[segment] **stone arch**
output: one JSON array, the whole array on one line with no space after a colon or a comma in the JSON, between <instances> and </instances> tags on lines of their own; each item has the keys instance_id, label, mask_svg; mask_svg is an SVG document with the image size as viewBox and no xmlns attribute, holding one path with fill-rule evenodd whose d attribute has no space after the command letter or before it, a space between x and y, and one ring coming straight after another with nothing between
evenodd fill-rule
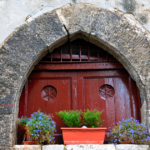
<instances>
[{"instance_id":1,"label":"stone arch","mask_svg":"<svg viewBox=\"0 0 150 150\"><path fill-rule=\"evenodd\" d=\"M18 110L19 100L23 86L29 74L40 59L49 52L52 52L55 47L58 47L69 40L73 40L77 38L82 38L101 47L110 53L122 63L131 76L136 82L140 90L140 94L142 102L142 120L148 124L148 106L148 100L150 96L149 88L150 80L149 72L150 44L150 35L136 19L130 14L125 14L117 10L113 12L106 10L90 4L76 4L72 5L69 4L59 9L44 14L34 19L30 17L26 22L26 23L14 31L4 42L0 48L0 63L1 67L0 86L0 123L2 130L0 132L1 141L0 142L0 146L6 146L10 147L15 144L16 130L16 125Z\"/></svg>"}]
</instances>

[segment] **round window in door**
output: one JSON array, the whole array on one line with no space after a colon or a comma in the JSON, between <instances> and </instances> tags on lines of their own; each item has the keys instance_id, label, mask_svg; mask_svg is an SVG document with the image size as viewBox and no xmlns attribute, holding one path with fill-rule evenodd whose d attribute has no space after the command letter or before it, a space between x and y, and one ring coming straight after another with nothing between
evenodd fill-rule
<instances>
[{"instance_id":1,"label":"round window in door","mask_svg":"<svg viewBox=\"0 0 150 150\"><path fill-rule=\"evenodd\" d=\"M41 93L41 97L46 101L53 101L57 95L57 91L56 88L50 85L49 86L45 86L42 90Z\"/></svg>"},{"instance_id":2,"label":"round window in door","mask_svg":"<svg viewBox=\"0 0 150 150\"><path fill-rule=\"evenodd\" d=\"M105 84L101 86L99 90L99 91L101 98L106 100L107 98L112 97L113 97L115 93L114 89L111 85Z\"/></svg>"}]
</instances>

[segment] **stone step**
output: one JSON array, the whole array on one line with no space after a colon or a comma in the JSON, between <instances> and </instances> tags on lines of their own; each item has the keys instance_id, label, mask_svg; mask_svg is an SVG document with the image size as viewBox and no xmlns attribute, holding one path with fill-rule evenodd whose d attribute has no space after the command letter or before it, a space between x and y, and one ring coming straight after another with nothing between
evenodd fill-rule
<instances>
[{"instance_id":1,"label":"stone step","mask_svg":"<svg viewBox=\"0 0 150 150\"><path fill-rule=\"evenodd\" d=\"M116 146L112 144L96 145L88 144L90 145L42 145L44 146L38 145L15 145L13 148L13 150L150 150L149 147L149 145L144 145L128 144L120 144L116 145Z\"/></svg>"},{"instance_id":2,"label":"stone step","mask_svg":"<svg viewBox=\"0 0 150 150\"><path fill-rule=\"evenodd\" d=\"M42 150L42 146L40 145L15 145L13 148L13 150Z\"/></svg>"}]
</instances>

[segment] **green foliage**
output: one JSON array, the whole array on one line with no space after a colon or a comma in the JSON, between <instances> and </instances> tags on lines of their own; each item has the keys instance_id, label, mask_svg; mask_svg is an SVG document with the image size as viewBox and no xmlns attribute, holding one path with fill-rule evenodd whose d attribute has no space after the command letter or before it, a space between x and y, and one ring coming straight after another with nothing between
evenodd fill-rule
<instances>
[{"instance_id":1,"label":"green foliage","mask_svg":"<svg viewBox=\"0 0 150 150\"><path fill-rule=\"evenodd\" d=\"M139 122L131 117L131 118L123 120L119 122L115 125L115 123L113 127L110 127L110 143L116 144L120 142L121 141L131 141L132 143L139 144L148 144L150 142L150 138L148 134L148 130L147 126L143 126L145 125L140 123Z\"/></svg>"},{"instance_id":2,"label":"green foliage","mask_svg":"<svg viewBox=\"0 0 150 150\"><path fill-rule=\"evenodd\" d=\"M68 111L64 110L65 111L61 111L57 113L56 113L63 121L68 127L78 127L82 125L86 125L88 127L98 127L102 126L102 122L103 122L100 118L101 115L103 111L100 112L96 110L85 110L83 113L81 110L77 110L73 111L73 110ZM83 120L81 120L81 115L83 116Z\"/></svg>"},{"instance_id":3,"label":"green foliage","mask_svg":"<svg viewBox=\"0 0 150 150\"><path fill-rule=\"evenodd\" d=\"M51 116L49 115L43 114L45 113L39 111L32 114L31 115L31 119L27 122L26 126L27 124L27 129L28 133L32 138L35 141L42 143L45 141L49 142L47 143L52 143L53 145L54 141L54 137L53 137L55 130L55 122L53 121Z\"/></svg>"},{"instance_id":4,"label":"green foliage","mask_svg":"<svg viewBox=\"0 0 150 150\"><path fill-rule=\"evenodd\" d=\"M88 127L93 127L91 128L97 127L101 127L104 120L101 120L100 118L103 112L102 110L101 112L96 110L91 110L91 111L87 109L87 111L86 109L83 113L83 124L87 126Z\"/></svg>"},{"instance_id":5,"label":"green foliage","mask_svg":"<svg viewBox=\"0 0 150 150\"><path fill-rule=\"evenodd\" d=\"M73 110L68 111L64 110L65 111L61 111L57 113L56 113L63 121L68 127L79 127L80 126L81 118L81 111L77 110L73 111Z\"/></svg>"},{"instance_id":6,"label":"green foliage","mask_svg":"<svg viewBox=\"0 0 150 150\"><path fill-rule=\"evenodd\" d=\"M23 117L22 115L22 117L18 119L19 124L22 125L26 125L27 123L30 119L26 117Z\"/></svg>"}]
</instances>

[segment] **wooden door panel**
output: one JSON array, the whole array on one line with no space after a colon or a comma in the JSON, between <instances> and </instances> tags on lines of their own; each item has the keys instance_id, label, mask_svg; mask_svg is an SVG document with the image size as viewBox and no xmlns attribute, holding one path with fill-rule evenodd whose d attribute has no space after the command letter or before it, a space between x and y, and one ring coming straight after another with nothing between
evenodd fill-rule
<instances>
[{"instance_id":1,"label":"wooden door panel","mask_svg":"<svg viewBox=\"0 0 150 150\"><path fill-rule=\"evenodd\" d=\"M80 91L78 93L78 98L80 106L79 108L83 109L83 104L85 107L85 109L95 109L101 111L103 110L104 111L101 117L102 120L106 120L102 123L104 127L108 127L115 123L115 102L114 96L110 97L111 96L106 96L105 99L102 95L101 97L100 88L104 85L109 85L113 87L114 87L113 78L113 77L115 78L119 76L121 74L125 76L127 76L127 74L123 74L122 72L110 71L97 71L93 72L89 71L91 72L79 72L78 75L78 89L80 89ZM110 78L108 78L108 76L113 76ZM82 100L82 103L79 101ZM107 78L105 77L106 75L107 77ZM80 88L81 87L83 88Z\"/></svg>"},{"instance_id":2,"label":"wooden door panel","mask_svg":"<svg viewBox=\"0 0 150 150\"><path fill-rule=\"evenodd\" d=\"M26 104L25 100L26 96L26 86L28 81L27 81L22 91L21 97L20 98L19 109L19 113L18 117L21 118L22 116L26 116L27 114L27 109L25 109Z\"/></svg>"},{"instance_id":3,"label":"wooden door panel","mask_svg":"<svg viewBox=\"0 0 150 150\"><path fill-rule=\"evenodd\" d=\"M43 100L41 96L41 92L43 88L43 87L47 86L47 80L29 80L28 83L28 90L25 92L28 92L28 99L24 101L28 101L26 102L27 104L27 108L25 105L25 109L27 109L27 117L30 117L32 113L36 112L40 109L43 112L45 112L45 101Z\"/></svg>"},{"instance_id":4,"label":"wooden door panel","mask_svg":"<svg viewBox=\"0 0 150 150\"><path fill-rule=\"evenodd\" d=\"M113 79L111 78L86 78L84 79L85 87L85 108L88 109L95 109L101 111L103 110L104 111L101 117L102 120L106 120L103 122L103 126L106 127L108 127L114 123L115 121L115 111L114 96L110 97L111 96L101 97L100 88L102 86L106 84L111 85L113 88Z\"/></svg>"},{"instance_id":5,"label":"wooden door panel","mask_svg":"<svg viewBox=\"0 0 150 150\"><path fill-rule=\"evenodd\" d=\"M103 126L107 127L105 126L107 126L106 114L106 101L100 97L99 92L99 88L102 84L103 86L104 80L105 79L99 79L85 78L84 81L85 85L84 83L85 93L85 109L91 109L89 110L93 109L91 110L97 109L95 110L101 111L103 110L104 111L101 117L102 120L106 120L104 123L103 121Z\"/></svg>"},{"instance_id":6,"label":"wooden door panel","mask_svg":"<svg viewBox=\"0 0 150 150\"><path fill-rule=\"evenodd\" d=\"M107 119L108 120L105 119L106 122L107 120L107 128L110 127L114 122L115 124L115 100L113 95L107 95L105 100L106 102L106 111L107 117L106 115ZM114 87L114 85L113 78L104 78L104 84L109 85L113 87ZM114 92L115 95L115 90ZM113 94L113 93L109 93L112 94Z\"/></svg>"},{"instance_id":7,"label":"wooden door panel","mask_svg":"<svg viewBox=\"0 0 150 150\"><path fill-rule=\"evenodd\" d=\"M137 89L134 81L132 79L129 83L129 76L127 72L123 70L124 71L92 71L88 72L88 71L78 73L78 87L79 91L78 92L79 108L82 109L91 109L104 110L102 117L105 121L102 125L108 127L110 126L114 123L120 121L124 118L128 118L132 116L136 119L139 119L138 108L137 93ZM104 98L104 97L100 95L99 90L102 85L110 86L114 91L114 96L109 96L108 92L108 96ZM132 114L132 109L134 113L134 117Z\"/></svg>"},{"instance_id":8,"label":"wooden door panel","mask_svg":"<svg viewBox=\"0 0 150 150\"><path fill-rule=\"evenodd\" d=\"M30 75L29 79L33 79L46 80L54 80L59 79L60 81L64 79L67 80L69 79L70 81L70 89L71 95L70 99L71 103L71 109L75 109L74 110L78 108L78 102L77 97L78 99L77 92L78 88L77 87L77 73L75 72L34 72Z\"/></svg>"},{"instance_id":9,"label":"wooden door panel","mask_svg":"<svg viewBox=\"0 0 150 150\"><path fill-rule=\"evenodd\" d=\"M84 87L84 83L83 76L78 73L78 109L84 110L85 108L85 88L82 87Z\"/></svg>"},{"instance_id":10,"label":"wooden door panel","mask_svg":"<svg viewBox=\"0 0 150 150\"><path fill-rule=\"evenodd\" d=\"M49 114L47 113L53 114L54 118L54 120L57 124L56 127L57 133L61 133L60 127L65 126L65 125L62 121L55 113L60 111L63 110L71 110L71 93L70 88L71 90L70 85L71 85L70 82L71 82L70 79L65 79L59 80L61 79L57 80L57 79L55 80L48 80L48 85L50 85L54 86L57 90L57 94L56 98L52 101L47 101L46 104L46 113Z\"/></svg>"},{"instance_id":11,"label":"wooden door panel","mask_svg":"<svg viewBox=\"0 0 150 150\"><path fill-rule=\"evenodd\" d=\"M116 122L118 122L122 120L124 117L124 119L127 118L131 117L131 108L132 106L130 104L130 93L129 89L128 78L114 78L114 82L115 94L115 100L116 116Z\"/></svg>"},{"instance_id":12,"label":"wooden door panel","mask_svg":"<svg viewBox=\"0 0 150 150\"><path fill-rule=\"evenodd\" d=\"M47 101L46 104L46 114L53 114L54 118L53 118L56 123L56 128L57 132L55 134L56 143L62 143L62 133L60 128L66 126L60 118L60 117L55 114L55 113L60 111L63 110L71 110L71 79L55 79L51 80L48 80L48 85L50 85L56 88L57 92L56 98L51 101Z\"/></svg>"},{"instance_id":13,"label":"wooden door panel","mask_svg":"<svg viewBox=\"0 0 150 150\"><path fill-rule=\"evenodd\" d=\"M77 109L78 105L77 100L77 75L76 73L66 72L54 72L36 72L38 73L33 72L30 76L25 86L25 91L21 97L20 107L20 111L19 115L26 116L30 117L32 113L33 113L39 109L43 112L47 114L53 114L54 118L53 118L56 123L56 127L57 133L55 134L56 142L57 144L62 143L62 136L60 128L64 126L66 126L62 121L55 113L60 111L61 110L66 110ZM43 97L47 94L47 90L43 92L42 90L48 86L49 88L49 86L56 89L57 90L57 94L55 98L48 99L44 100Z\"/></svg>"}]
</instances>

